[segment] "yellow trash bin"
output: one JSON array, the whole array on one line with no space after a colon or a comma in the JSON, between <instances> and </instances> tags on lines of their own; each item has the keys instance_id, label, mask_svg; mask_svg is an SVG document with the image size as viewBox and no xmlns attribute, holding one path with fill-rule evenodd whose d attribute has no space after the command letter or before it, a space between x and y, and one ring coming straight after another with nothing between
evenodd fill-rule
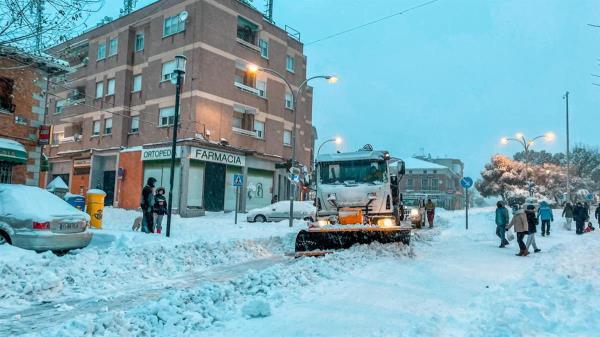
<instances>
[{"instance_id":1,"label":"yellow trash bin","mask_svg":"<svg viewBox=\"0 0 600 337\"><path fill-rule=\"evenodd\" d=\"M86 212L90 215L91 219L90 224L92 228L102 229L102 218L104 205L104 201L106 194L104 191L97 189L92 189L87 191L86 196Z\"/></svg>"}]
</instances>

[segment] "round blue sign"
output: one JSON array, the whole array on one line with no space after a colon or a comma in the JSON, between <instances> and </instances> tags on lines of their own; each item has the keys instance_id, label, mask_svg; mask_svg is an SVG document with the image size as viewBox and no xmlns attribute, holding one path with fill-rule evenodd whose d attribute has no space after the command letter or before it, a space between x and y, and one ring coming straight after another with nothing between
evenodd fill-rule
<instances>
[{"instance_id":1,"label":"round blue sign","mask_svg":"<svg viewBox=\"0 0 600 337\"><path fill-rule=\"evenodd\" d=\"M460 182L461 186L466 189L471 188L473 186L473 182L472 178L468 177L463 177Z\"/></svg>"}]
</instances>

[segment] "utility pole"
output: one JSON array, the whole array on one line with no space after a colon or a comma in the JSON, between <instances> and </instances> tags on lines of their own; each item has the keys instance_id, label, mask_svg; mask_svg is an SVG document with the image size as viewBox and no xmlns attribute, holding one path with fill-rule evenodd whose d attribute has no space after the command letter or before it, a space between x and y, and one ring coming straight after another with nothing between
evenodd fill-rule
<instances>
[{"instance_id":1,"label":"utility pole","mask_svg":"<svg viewBox=\"0 0 600 337\"><path fill-rule=\"evenodd\" d=\"M42 44L42 38L43 22L44 0L36 0L35 3L36 3L36 7L35 12L36 10L35 27L36 33L35 38L36 44L35 48L37 53L41 53L43 47Z\"/></svg>"},{"instance_id":2,"label":"utility pole","mask_svg":"<svg viewBox=\"0 0 600 337\"><path fill-rule=\"evenodd\" d=\"M563 97L565 99L566 107L566 149L567 171L566 176L567 196L567 201L571 202L570 179L570 138L569 115L569 92L567 91Z\"/></svg>"},{"instance_id":3,"label":"utility pole","mask_svg":"<svg viewBox=\"0 0 600 337\"><path fill-rule=\"evenodd\" d=\"M273 23L273 1L275 0L267 0L265 13L264 14L265 19L270 22Z\"/></svg>"}]
</instances>

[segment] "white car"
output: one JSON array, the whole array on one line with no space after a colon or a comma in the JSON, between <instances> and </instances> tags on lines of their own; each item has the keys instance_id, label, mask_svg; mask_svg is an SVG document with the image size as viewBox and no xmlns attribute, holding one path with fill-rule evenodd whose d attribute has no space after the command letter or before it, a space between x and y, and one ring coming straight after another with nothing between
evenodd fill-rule
<instances>
[{"instance_id":1,"label":"white car","mask_svg":"<svg viewBox=\"0 0 600 337\"><path fill-rule=\"evenodd\" d=\"M31 186L8 184L0 184L0 244L10 244L21 248L38 251L45 251L49 250L59 253L63 253L69 250L86 247L91 242L92 234L88 229L90 219L89 215L75 208L57 196L45 190Z\"/></svg>"},{"instance_id":2,"label":"white car","mask_svg":"<svg viewBox=\"0 0 600 337\"><path fill-rule=\"evenodd\" d=\"M251 210L247 213L246 217L248 222L274 222L289 219L290 201L281 201L265 207ZM312 201L294 201L294 218L310 221L314 221L315 219L316 208L314 206Z\"/></svg>"}]
</instances>

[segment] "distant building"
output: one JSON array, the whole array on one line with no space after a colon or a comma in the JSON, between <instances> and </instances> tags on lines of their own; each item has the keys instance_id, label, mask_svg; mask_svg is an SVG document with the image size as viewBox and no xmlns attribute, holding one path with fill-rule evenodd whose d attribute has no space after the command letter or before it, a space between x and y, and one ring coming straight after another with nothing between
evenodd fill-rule
<instances>
[{"instance_id":1,"label":"distant building","mask_svg":"<svg viewBox=\"0 0 600 337\"><path fill-rule=\"evenodd\" d=\"M464 166L460 160L452 159L436 159L437 162L414 158L405 158L406 173L400 184L400 190L403 195L403 199L405 203L410 205L418 203L419 200L430 198L435 202L437 206L450 210L460 209L464 207L464 198L460 182Z\"/></svg>"},{"instance_id":2,"label":"distant building","mask_svg":"<svg viewBox=\"0 0 600 337\"><path fill-rule=\"evenodd\" d=\"M187 56L187 67L181 95L179 138L172 206L183 216L201 215L204 211L232 211L235 207L236 190L232 185L233 175L242 173L246 178L240 192L240 210L269 205L274 195L285 200L290 192L286 163L291 157L293 120L297 115L296 154L298 162L306 167L311 167L313 146L312 109L312 88L308 87L294 111L291 93L282 79L265 72L254 73L248 69L251 64L274 70L286 78L295 91L306 78L307 62L302 43L282 28L263 18L263 14L243 0L159 0L52 48L51 52L69 61L77 70L55 86L54 97L49 106L49 117L53 125L53 141L48 153L51 177L62 176L73 193L84 193L90 188L101 188L107 193L106 204L125 208L139 208L141 190L146 179L152 176L169 192L171 142L174 120L175 87L173 83L174 57L180 54Z\"/></svg>"},{"instance_id":3,"label":"distant building","mask_svg":"<svg viewBox=\"0 0 600 337\"><path fill-rule=\"evenodd\" d=\"M46 167L38 139L39 129L44 124L45 106L47 86L46 77L62 75L68 71L67 65L63 62L43 54L31 54L11 47L0 47L0 183L6 183L25 184L35 186L45 186L43 171Z\"/></svg>"}]
</instances>

